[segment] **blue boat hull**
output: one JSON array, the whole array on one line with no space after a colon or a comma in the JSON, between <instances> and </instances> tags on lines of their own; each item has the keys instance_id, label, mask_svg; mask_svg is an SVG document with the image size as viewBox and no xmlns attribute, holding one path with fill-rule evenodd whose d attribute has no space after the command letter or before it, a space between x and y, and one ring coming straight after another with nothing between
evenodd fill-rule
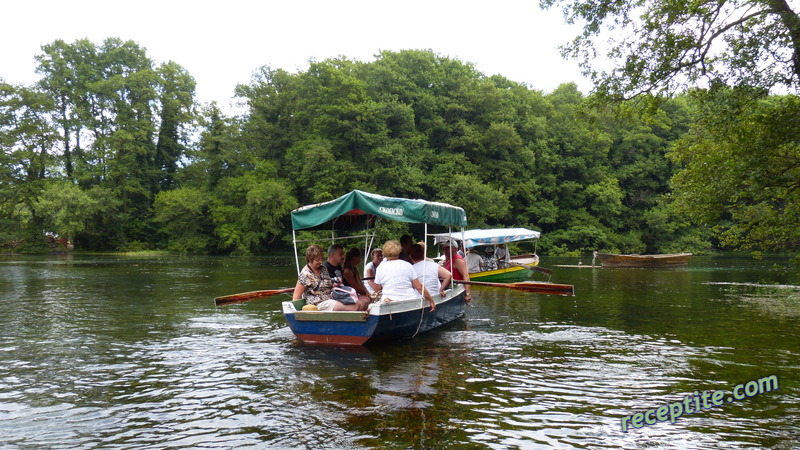
<instances>
[{"instance_id":1,"label":"blue boat hull","mask_svg":"<svg viewBox=\"0 0 800 450\"><path fill-rule=\"evenodd\" d=\"M313 312L297 311L293 302L284 302L284 314L289 325L293 332L301 341L309 343L344 345L361 345L405 339L436 328L463 316L466 308L463 286L458 286L456 290L443 299L437 299L436 309L431 313L428 301L412 300L375 304L369 313L357 312Z\"/></svg>"}]
</instances>

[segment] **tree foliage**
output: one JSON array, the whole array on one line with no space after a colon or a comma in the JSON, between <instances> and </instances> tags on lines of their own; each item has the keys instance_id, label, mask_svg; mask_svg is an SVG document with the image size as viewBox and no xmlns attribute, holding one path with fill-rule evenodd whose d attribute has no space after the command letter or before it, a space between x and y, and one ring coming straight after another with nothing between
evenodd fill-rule
<instances>
[{"instance_id":1,"label":"tree foliage","mask_svg":"<svg viewBox=\"0 0 800 450\"><path fill-rule=\"evenodd\" d=\"M598 98L616 100L653 93L663 98L692 86L691 94L680 99L692 111L691 130L675 148L671 158L678 166L673 179L676 211L688 218L712 226L722 246L748 250L798 251L798 176L796 123L800 118L796 93L800 85L800 17L785 0L655 1L624 2L615 0L541 0L542 7L563 6L568 21L583 23L583 33L562 48L565 55L577 58L595 82ZM620 176L628 195L665 184L649 177L632 177L641 166L632 162ZM623 132L646 148L653 139L676 139L684 127L673 125L658 133L640 133L634 126ZM660 153L641 160L651 166L646 171L661 178L671 171ZM671 229L662 219L663 208L644 215L648 228ZM624 144L615 148L615 158L625 158ZM768 96L771 89L787 95ZM652 170L655 163L667 170ZM657 116L655 121L668 124Z\"/></svg>"},{"instance_id":2,"label":"tree foliage","mask_svg":"<svg viewBox=\"0 0 800 450\"><path fill-rule=\"evenodd\" d=\"M685 168L674 179L678 208L700 218L707 224L716 228L723 245L749 250L796 251L800 246L800 132L795 125L800 117L800 100L795 96L765 97L754 99L751 92L719 86L709 91L699 91L695 93L704 108L699 110L695 124L686 137L679 141L671 157Z\"/></svg>"},{"instance_id":3,"label":"tree foliage","mask_svg":"<svg viewBox=\"0 0 800 450\"><path fill-rule=\"evenodd\" d=\"M0 143L2 150L0 190L11 194L0 202L0 220L12 225L10 234L45 230L73 237L79 249L109 249L143 245L185 253L262 253L283 243L290 232L289 212L300 205L329 200L356 188L387 195L452 202L465 208L472 228L518 226L543 230L542 249L554 253L585 250L656 251L681 245L681 250L699 250L708 245L701 230L665 206L674 167L665 157L669 147L689 128L691 104L681 97L663 104L655 116L645 118L632 109L625 116L611 115L567 82L549 95L498 75L485 76L468 63L420 50L381 53L369 64L341 57L310 63L308 69L294 73L264 66L235 91L246 112L239 116L227 117L215 104L196 105L193 78L174 61L157 65L133 42L109 39L98 45L84 39L70 44L60 41L44 46L37 59L41 81L30 87L0 85ZM387 230L399 233L408 232L404 224Z\"/></svg>"},{"instance_id":4,"label":"tree foliage","mask_svg":"<svg viewBox=\"0 0 800 450\"><path fill-rule=\"evenodd\" d=\"M634 96L644 93L671 93L692 85L701 80L721 80L731 85L772 87L782 86L794 89L800 87L800 18L785 0L688 0L644 1L631 2L619 0L539 0L543 8L562 6L567 22L583 24L583 32L570 43L562 47L562 54L579 60L584 70L592 79L598 92L614 96Z\"/></svg>"}]
</instances>

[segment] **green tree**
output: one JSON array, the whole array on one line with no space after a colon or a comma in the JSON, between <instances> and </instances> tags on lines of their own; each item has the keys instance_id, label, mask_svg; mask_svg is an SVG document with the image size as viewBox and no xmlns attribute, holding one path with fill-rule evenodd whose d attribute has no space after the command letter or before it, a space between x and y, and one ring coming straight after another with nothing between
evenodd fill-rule
<instances>
[{"instance_id":1,"label":"green tree","mask_svg":"<svg viewBox=\"0 0 800 450\"><path fill-rule=\"evenodd\" d=\"M680 210L714 226L723 245L749 250L796 251L800 245L800 132L795 125L800 117L800 99L793 95L755 98L751 90L730 88L718 86L711 90L695 92L701 106L696 122L686 137L680 141L671 155L674 160L686 168L674 177L677 206Z\"/></svg>"},{"instance_id":2,"label":"green tree","mask_svg":"<svg viewBox=\"0 0 800 450\"><path fill-rule=\"evenodd\" d=\"M260 161L254 164L254 169L240 176L224 178L217 184L209 203L209 212L218 241L216 245L220 251L234 252L240 254L258 253L276 238L281 236L286 229L286 223L289 212L299 206L288 185L278 178L278 173L274 164L264 161Z\"/></svg>"},{"instance_id":3,"label":"green tree","mask_svg":"<svg viewBox=\"0 0 800 450\"><path fill-rule=\"evenodd\" d=\"M27 136L53 136L48 149L54 160L53 169L88 192L94 187L104 187L116 197L118 225L105 228L95 241L110 246L123 246L130 240L148 241L154 234L151 207L156 193L171 186L178 170L178 161L186 152L194 111L194 79L182 68L174 62L163 63L157 70L145 50L136 43L108 37L99 46L85 39L69 44L59 40L42 47L42 53L37 56L37 71L42 77L35 87L48 102L47 115L38 130L26 132Z\"/></svg>"},{"instance_id":4,"label":"green tree","mask_svg":"<svg viewBox=\"0 0 800 450\"><path fill-rule=\"evenodd\" d=\"M208 211L209 200L207 194L199 190L191 188L180 188L175 190L163 191L157 194L153 205L154 213L154 220L160 224L159 230L166 238L168 249L180 253L202 253L208 251L211 239L207 232L209 230Z\"/></svg>"},{"instance_id":5,"label":"green tree","mask_svg":"<svg viewBox=\"0 0 800 450\"><path fill-rule=\"evenodd\" d=\"M90 93L90 86L99 80L101 76L96 63L98 50L91 41L84 39L68 44L61 40L42 46L42 53L36 56L37 63L36 71L43 76L37 83L38 88L45 92L53 102L52 126L57 130L62 154L64 171L67 177L73 177L76 166L80 165L84 159L82 143L87 139L86 132L93 130L97 134L95 117L99 109L99 99Z\"/></svg>"},{"instance_id":6,"label":"green tree","mask_svg":"<svg viewBox=\"0 0 800 450\"><path fill-rule=\"evenodd\" d=\"M107 189L100 187L95 187L87 191L68 181L53 181L48 184L34 204L35 213L42 218L46 229L73 241L81 233L95 233L99 230L91 229L98 216L106 215L117 207Z\"/></svg>"},{"instance_id":7,"label":"green tree","mask_svg":"<svg viewBox=\"0 0 800 450\"><path fill-rule=\"evenodd\" d=\"M46 177L59 172L54 144L58 138L57 133L51 125L50 116L53 104L47 95L39 90L22 86L13 86L0 81L0 242L43 241L41 234L41 224L33 212L33 204L46 181Z\"/></svg>"},{"instance_id":8,"label":"green tree","mask_svg":"<svg viewBox=\"0 0 800 450\"><path fill-rule=\"evenodd\" d=\"M751 250L797 250L793 188L797 181L794 153L796 138L787 124L798 119L795 94L770 100L765 97L770 88L778 88L795 92L800 88L800 18L789 3L779 0L760 0L748 2L734 0L690 2L682 0L662 2L624 2L604 0L541 0L543 8L562 4L568 21L584 23L582 34L563 48L564 54L580 59L585 70L594 80L599 98L617 99L648 95L672 94L681 88L707 86L694 92L693 102L700 110L689 136L676 150L673 159L680 165L673 181L676 187L675 198L679 211L691 219L715 226L722 245ZM611 68L598 67L597 61L610 62ZM659 210L651 209L651 217L661 217ZM786 159L778 163L778 155L784 155Z\"/></svg>"},{"instance_id":9,"label":"green tree","mask_svg":"<svg viewBox=\"0 0 800 450\"><path fill-rule=\"evenodd\" d=\"M158 134L155 151L154 164L159 173L158 189L169 189L173 184L174 178L178 169L178 161L185 155L189 139L190 126L194 121L194 95L196 82L192 76L183 68L173 61L161 65L158 69L159 82L157 88L159 96L159 113Z\"/></svg>"}]
</instances>

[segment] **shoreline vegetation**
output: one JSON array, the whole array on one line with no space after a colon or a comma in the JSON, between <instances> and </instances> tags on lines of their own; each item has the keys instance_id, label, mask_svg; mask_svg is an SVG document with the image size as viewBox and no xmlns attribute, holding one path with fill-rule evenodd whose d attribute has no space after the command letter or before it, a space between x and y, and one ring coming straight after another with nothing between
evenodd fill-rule
<instances>
[{"instance_id":1,"label":"shoreline vegetation","mask_svg":"<svg viewBox=\"0 0 800 450\"><path fill-rule=\"evenodd\" d=\"M779 210L796 204L775 187L768 198L786 201L771 204L749 197L734 204L719 203L718 193L735 187L725 164L742 158L713 161L714 192L685 173L693 165L703 127L718 118L709 112L709 106L737 104L737 91L723 87L702 97L682 92L648 109L634 103L608 104L579 92L575 84L566 82L549 94L498 75L484 75L470 63L421 50L383 51L370 63L342 57L311 62L308 69L294 73L267 66L257 69L251 80L235 87L235 98L245 106L241 115L228 118L215 104L200 104L194 99L195 78L176 62L155 63L136 42L111 37L98 44L84 39L69 43L59 40L43 46L36 59L41 79L30 87L0 83L0 242L27 240L22 252L48 252L45 246L32 245L46 232L70 241L78 251L122 252L165 251L171 254L263 255L288 244L290 211L302 205L328 201L354 189L405 198L419 198L463 206L471 228L524 227L543 232L537 251L552 256L591 253L703 253L719 250L796 252L799 243L779 236L797 236L793 213ZM406 224L392 224L382 229L379 241L416 232ZM742 125L762 112L742 100L739 104ZM784 97L764 96L766 107L786 101Z\"/></svg>"}]
</instances>

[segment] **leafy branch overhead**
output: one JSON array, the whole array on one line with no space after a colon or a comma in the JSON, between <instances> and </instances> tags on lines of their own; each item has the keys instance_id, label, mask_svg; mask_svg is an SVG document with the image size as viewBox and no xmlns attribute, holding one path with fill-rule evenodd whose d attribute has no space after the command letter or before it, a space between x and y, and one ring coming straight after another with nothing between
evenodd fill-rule
<instances>
[{"instance_id":1,"label":"leafy branch overhead","mask_svg":"<svg viewBox=\"0 0 800 450\"><path fill-rule=\"evenodd\" d=\"M638 95L671 93L712 80L722 81L727 84L796 89L800 86L800 18L785 0L693 0L639 1L631 2L619 0L541 0L542 8L562 6L567 22L583 24L583 32L572 41L561 48L565 56L579 60L585 72L595 83L597 92L613 97L633 97Z\"/></svg>"}]
</instances>

